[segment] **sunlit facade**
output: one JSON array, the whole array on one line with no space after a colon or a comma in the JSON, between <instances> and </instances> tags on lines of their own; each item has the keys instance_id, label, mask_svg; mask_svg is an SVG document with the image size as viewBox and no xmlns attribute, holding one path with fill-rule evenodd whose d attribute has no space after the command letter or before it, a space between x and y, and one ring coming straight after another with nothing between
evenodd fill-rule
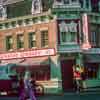
<instances>
[{"instance_id":1,"label":"sunlit facade","mask_svg":"<svg viewBox=\"0 0 100 100\"><path fill-rule=\"evenodd\" d=\"M73 90L74 85L73 84L73 67L74 65L78 65L83 66L86 77L87 88L88 87L94 87L99 85L100 83L100 55L99 57L100 45L99 32L100 32L99 28L100 22L100 13L99 15L100 9L100 1L98 0L47 0L49 1L41 0L13 0L16 1L10 0L6 0L2 3L0 3L0 21L0 58L0 66L11 66L15 67L16 70L18 70L19 74L23 72L24 74L24 70L23 67L29 69L31 73L35 74L36 81L43 85L44 89L44 93L60 93L63 91L69 91Z\"/></svg>"}]
</instances>

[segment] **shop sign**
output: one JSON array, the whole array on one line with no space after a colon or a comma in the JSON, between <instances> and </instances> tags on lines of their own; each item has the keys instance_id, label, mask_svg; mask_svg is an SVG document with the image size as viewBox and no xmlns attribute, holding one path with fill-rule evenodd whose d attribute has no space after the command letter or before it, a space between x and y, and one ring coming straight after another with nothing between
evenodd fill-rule
<instances>
[{"instance_id":1,"label":"shop sign","mask_svg":"<svg viewBox=\"0 0 100 100\"><path fill-rule=\"evenodd\" d=\"M50 48L52 49L47 49L33 50L29 51L19 52L10 53L0 54L0 59L2 60L6 59L4 60L9 59L16 59L21 58L34 57L44 56L55 55L55 49Z\"/></svg>"}]
</instances>

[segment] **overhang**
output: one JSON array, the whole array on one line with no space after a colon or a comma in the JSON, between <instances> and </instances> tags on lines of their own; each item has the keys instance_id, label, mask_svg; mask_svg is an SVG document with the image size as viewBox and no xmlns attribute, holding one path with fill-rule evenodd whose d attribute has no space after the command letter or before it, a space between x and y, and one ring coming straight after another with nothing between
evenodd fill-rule
<instances>
[{"instance_id":1,"label":"overhang","mask_svg":"<svg viewBox=\"0 0 100 100\"><path fill-rule=\"evenodd\" d=\"M26 66L28 65L30 66L31 65L36 65L49 64L49 60L48 57L37 57L33 58L29 58L17 59L13 59L5 60L1 60L0 66L1 65L13 64Z\"/></svg>"},{"instance_id":2,"label":"overhang","mask_svg":"<svg viewBox=\"0 0 100 100\"><path fill-rule=\"evenodd\" d=\"M85 55L84 57L84 61L87 62L96 63L100 63L100 55L98 54L91 54L89 55Z\"/></svg>"},{"instance_id":3,"label":"overhang","mask_svg":"<svg viewBox=\"0 0 100 100\"><path fill-rule=\"evenodd\" d=\"M49 64L49 60L48 57L37 57L33 58L26 58L21 62L17 63L17 65L26 65L24 66L31 65L29 66L34 65L42 65Z\"/></svg>"}]
</instances>

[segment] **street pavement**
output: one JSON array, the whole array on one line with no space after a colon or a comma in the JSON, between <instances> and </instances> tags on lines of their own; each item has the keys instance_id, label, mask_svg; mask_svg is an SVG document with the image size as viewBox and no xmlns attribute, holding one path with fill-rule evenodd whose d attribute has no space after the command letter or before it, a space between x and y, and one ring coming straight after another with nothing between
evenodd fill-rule
<instances>
[{"instance_id":1,"label":"street pavement","mask_svg":"<svg viewBox=\"0 0 100 100\"><path fill-rule=\"evenodd\" d=\"M55 95L51 96L44 96L37 99L39 100L100 100L100 93L79 93L81 94L73 93L65 93L65 94L57 96L56 95L54 96Z\"/></svg>"},{"instance_id":2,"label":"street pavement","mask_svg":"<svg viewBox=\"0 0 100 100\"><path fill-rule=\"evenodd\" d=\"M85 92L83 93L78 94L76 93L65 93L61 95L49 95L41 96L37 97L37 100L100 100L100 92ZM10 98L6 97L0 97L0 100L18 100L18 97L8 97Z\"/></svg>"}]
</instances>

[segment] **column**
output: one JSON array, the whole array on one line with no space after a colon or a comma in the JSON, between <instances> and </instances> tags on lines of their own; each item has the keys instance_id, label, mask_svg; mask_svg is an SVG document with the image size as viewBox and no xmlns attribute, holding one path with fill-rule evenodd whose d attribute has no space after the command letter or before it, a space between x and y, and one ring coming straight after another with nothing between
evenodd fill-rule
<instances>
[{"instance_id":1,"label":"column","mask_svg":"<svg viewBox=\"0 0 100 100\"><path fill-rule=\"evenodd\" d=\"M56 82L56 84L58 84L56 89L53 91L60 93L62 93L62 83L61 72L60 59L59 55L54 56L56 57L53 56L50 60L51 74L51 80Z\"/></svg>"},{"instance_id":2,"label":"column","mask_svg":"<svg viewBox=\"0 0 100 100\"><path fill-rule=\"evenodd\" d=\"M51 72L51 78L56 78L60 80L61 80L61 73L60 60L59 55L54 56L56 57L51 57L50 60Z\"/></svg>"}]
</instances>

